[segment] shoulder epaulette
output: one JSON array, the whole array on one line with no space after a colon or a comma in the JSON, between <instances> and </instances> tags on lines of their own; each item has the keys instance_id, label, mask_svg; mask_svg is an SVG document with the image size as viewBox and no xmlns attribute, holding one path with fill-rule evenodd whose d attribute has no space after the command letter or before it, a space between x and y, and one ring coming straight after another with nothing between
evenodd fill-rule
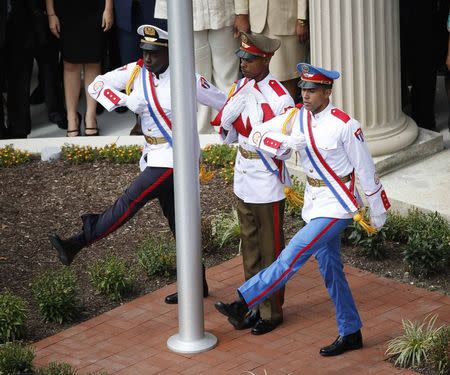
<instances>
[{"instance_id":1,"label":"shoulder epaulette","mask_svg":"<svg viewBox=\"0 0 450 375\"><path fill-rule=\"evenodd\" d=\"M270 80L269 83L270 86L275 92L278 96L282 96L286 94L286 92L284 88L275 80Z\"/></svg>"},{"instance_id":2,"label":"shoulder epaulette","mask_svg":"<svg viewBox=\"0 0 450 375\"><path fill-rule=\"evenodd\" d=\"M345 123L347 123L351 118L350 116L343 111L338 108L334 108L331 110L331 114L339 119Z\"/></svg>"}]
</instances>

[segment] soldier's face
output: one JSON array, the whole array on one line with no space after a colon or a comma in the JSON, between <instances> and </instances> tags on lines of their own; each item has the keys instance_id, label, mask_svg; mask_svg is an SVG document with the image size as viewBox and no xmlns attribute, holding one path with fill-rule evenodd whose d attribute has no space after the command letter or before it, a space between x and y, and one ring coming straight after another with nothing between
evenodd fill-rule
<instances>
[{"instance_id":1,"label":"soldier's face","mask_svg":"<svg viewBox=\"0 0 450 375\"><path fill-rule=\"evenodd\" d=\"M259 58L249 59L241 58L240 61L241 69L244 77L251 79L255 79L257 82L265 78L269 71L269 65L270 59L264 58Z\"/></svg>"},{"instance_id":2,"label":"soldier's face","mask_svg":"<svg viewBox=\"0 0 450 375\"><path fill-rule=\"evenodd\" d=\"M302 89L302 94L304 107L308 110L315 114L321 112L327 106L329 102L329 98L331 94L331 89L319 88L312 88L310 89Z\"/></svg>"},{"instance_id":3,"label":"soldier's face","mask_svg":"<svg viewBox=\"0 0 450 375\"><path fill-rule=\"evenodd\" d=\"M156 74L160 74L166 70L169 64L168 49L164 47L164 49L154 51L150 50L143 50L143 58L146 69L151 71Z\"/></svg>"}]
</instances>

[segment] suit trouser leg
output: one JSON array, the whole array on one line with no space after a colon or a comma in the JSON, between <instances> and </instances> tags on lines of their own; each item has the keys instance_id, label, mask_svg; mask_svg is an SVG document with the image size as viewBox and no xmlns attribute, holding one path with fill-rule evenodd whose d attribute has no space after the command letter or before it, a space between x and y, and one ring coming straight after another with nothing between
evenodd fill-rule
<instances>
[{"instance_id":1,"label":"suit trouser leg","mask_svg":"<svg viewBox=\"0 0 450 375\"><path fill-rule=\"evenodd\" d=\"M278 256L285 245L284 240L283 226L284 214L284 200L265 204L250 204L256 221L257 229L257 237L258 247L255 249L259 257L258 272L263 269L271 265ZM284 302L284 286L275 293L258 305L261 317L263 320L282 321L283 319L282 306Z\"/></svg>"},{"instance_id":2,"label":"suit trouser leg","mask_svg":"<svg viewBox=\"0 0 450 375\"><path fill-rule=\"evenodd\" d=\"M336 318L339 334L343 336L354 333L360 329L362 325L352 294L344 273L340 253L341 249L340 242L340 235L330 240L326 246L318 250L315 256L318 262L320 271L329 294L335 306L336 314Z\"/></svg>"},{"instance_id":3,"label":"suit trouser leg","mask_svg":"<svg viewBox=\"0 0 450 375\"><path fill-rule=\"evenodd\" d=\"M332 239L343 231L347 227L351 220L349 219L323 218L315 218L303 227L292 239L276 260L268 267L261 271L238 288L238 293L246 302L250 308L260 303L278 290L303 266L310 256L323 247Z\"/></svg>"},{"instance_id":4,"label":"suit trouser leg","mask_svg":"<svg viewBox=\"0 0 450 375\"><path fill-rule=\"evenodd\" d=\"M241 234L241 248L243 259L244 272L246 280L250 279L262 269L270 265L276 258L284 246L283 220L284 216L284 201L262 204L258 204L246 203L238 198L238 204L237 206L240 224ZM282 305L284 301L284 290L283 288L263 302L257 307L260 313L261 318L265 320L280 321L283 319L282 312Z\"/></svg>"},{"instance_id":5,"label":"suit trouser leg","mask_svg":"<svg viewBox=\"0 0 450 375\"><path fill-rule=\"evenodd\" d=\"M100 214L88 214L82 216L83 224L83 231L85 240L88 245L105 237L117 229L129 220L141 208L149 201L165 194L167 190L173 189L173 168L167 168L147 167L129 186L125 192L117 199L113 205ZM174 231L174 214L168 208L164 213L173 227ZM167 201L170 197L165 197L165 204L169 206Z\"/></svg>"}]
</instances>

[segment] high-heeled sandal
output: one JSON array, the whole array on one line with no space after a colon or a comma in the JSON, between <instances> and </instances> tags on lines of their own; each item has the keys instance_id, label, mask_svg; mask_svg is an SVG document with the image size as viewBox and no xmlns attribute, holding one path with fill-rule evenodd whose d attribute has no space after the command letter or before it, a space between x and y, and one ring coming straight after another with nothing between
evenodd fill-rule
<instances>
[{"instance_id":1,"label":"high-heeled sandal","mask_svg":"<svg viewBox=\"0 0 450 375\"><path fill-rule=\"evenodd\" d=\"M99 136L100 134L97 124L97 120L95 118L95 122L96 126L95 128L91 127L87 127L86 124L86 114L84 114L84 122L85 126L84 131L85 129L84 134L86 136ZM96 130L95 132L88 134L87 135L86 130Z\"/></svg>"},{"instance_id":2,"label":"high-heeled sandal","mask_svg":"<svg viewBox=\"0 0 450 375\"><path fill-rule=\"evenodd\" d=\"M70 137L70 138L79 136L83 135L81 133L81 115L78 111L77 114L77 118L78 120L77 129L73 130L67 130L66 133L66 137ZM75 135L71 135L71 136L68 134L74 134L72 133L78 133Z\"/></svg>"}]
</instances>

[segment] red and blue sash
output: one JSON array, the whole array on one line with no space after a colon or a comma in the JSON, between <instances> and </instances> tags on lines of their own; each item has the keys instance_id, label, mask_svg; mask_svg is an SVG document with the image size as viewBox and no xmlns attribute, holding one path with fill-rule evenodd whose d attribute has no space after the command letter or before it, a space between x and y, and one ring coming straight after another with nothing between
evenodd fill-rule
<instances>
[{"instance_id":1,"label":"red and blue sash","mask_svg":"<svg viewBox=\"0 0 450 375\"><path fill-rule=\"evenodd\" d=\"M300 130L305 135L307 142L307 146L305 149L307 155L311 163L322 179L341 205L347 212L352 213L358 211L360 205L353 192L354 188L354 173L352 173L352 177L350 189L345 185L328 164L318 150L314 137L311 124L311 112L307 111L307 126L303 127L304 107L302 107L299 116Z\"/></svg>"},{"instance_id":2,"label":"red and blue sash","mask_svg":"<svg viewBox=\"0 0 450 375\"><path fill-rule=\"evenodd\" d=\"M147 102L147 107L152 118L158 128L164 137L172 148L172 127L171 120L167 116L161 106L158 100L155 89L152 73L143 66L142 73L142 82L144 94L145 98ZM149 79L147 81L147 71ZM148 88L147 85L150 85L150 90ZM149 95L149 90L151 94L151 96Z\"/></svg>"}]
</instances>

